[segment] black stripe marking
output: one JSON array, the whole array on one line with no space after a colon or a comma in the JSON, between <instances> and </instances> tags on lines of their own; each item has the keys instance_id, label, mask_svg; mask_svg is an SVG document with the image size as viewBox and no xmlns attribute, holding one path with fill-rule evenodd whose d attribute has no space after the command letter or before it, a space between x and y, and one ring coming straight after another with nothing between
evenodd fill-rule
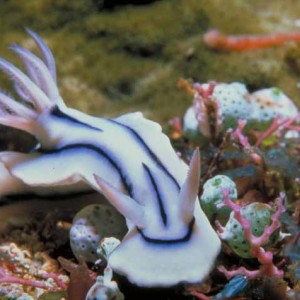
<instances>
[{"instance_id":1,"label":"black stripe marking","mask_svg":"<svg viewBox=\"0 0 300 300\"><path fill-rule=\"evenodd\" d=\"M72 122L89 128L95 130L100 131L102 132L103 130L101 128L95 127L91 125L81 121L73 117L66 114L60 110L58 106L54 106L51 112L51 116L52 115L56 117L64 119Z\"/></svg>"},{"instance_id":2,"label":"black stripe marking","mask_svg":"<svg viewBox=\"0 0 300 300\"><path fill-rule=\"evenodd\" d=\"M175 178L166 168L160 160L135 130L128 126L118 122L116 120L110 119L106 119L106 120L118 125L128 130L138 141L144 148L148 153L150 156L156 163L171 179L179 190L180 190L180 186L176 179ZM66 114L60 110L58 106L55 106L52 110L51 115L68 120L70 121L84 126L101 132L104 131L100 128L95 127L89 124L87 124L73 117Z\"/></svg>"},{"instance_id":3,"label":"black stripe marking","mask_svg":"<svg viewBox=\"0 0 300 300\"><path fill-rule=\"evenodd\" d=\"M80 143L76 144L71 144L61 147L62 148L53 149L47 150L49 149L39 149L38 152L44 154L52 154L61 152L65 150L75 149L79 148L83 148L91 150L99 154L107 159L110 163L117 171L126 190L130 197L133 198L133 189L132 185L127 178L119 165L102 149L98 146L96 146L89 144Z\"/></svg>"},{"instance_id":4,"label":"black stripe marking","mask_svg":"<svg viewBox=\"0 0 300 300\"><path fill-rule=\"evenodd\" d=\"M146 143L141 137L135 130L128 126L118 122L118 121L111 119L106 119L128 130L138 141L144 148L148 153L149 155L155 162L171 179L179 190L180 190L180 186L176 179L175 178L166 168L161 161L149 147Z\"/></svg>"},{"instance_id":5,"label":"black stripe marking","mask_svg":"<svg viewBox=\"0 0 300 300\"><path fill-rule=\"evenodd\" d=\"M155 181L154 177L149 168L146 164L142 163L142 164L150 179L152 185L154 189L158 203L161 217L164 225L167 226L167 215L164 206L162 198L157 185Z\"/></svg>"},{"instance_id":6,"label":"black stripe marking","mask_svg":"<svg viewBox=\"0 0 300 300\"><path fill-rule=\"evenodd\" d=\"M140 233L143 239L147 242L157 244L168 244L166 245L182 243L186 242L190 240L195 222L195 218L193 217L188 227L188 231L187 232L182 238L174 239L159 239L147 237L140 228L136 227L138 232Z\"/></svg>"}]
</instances>

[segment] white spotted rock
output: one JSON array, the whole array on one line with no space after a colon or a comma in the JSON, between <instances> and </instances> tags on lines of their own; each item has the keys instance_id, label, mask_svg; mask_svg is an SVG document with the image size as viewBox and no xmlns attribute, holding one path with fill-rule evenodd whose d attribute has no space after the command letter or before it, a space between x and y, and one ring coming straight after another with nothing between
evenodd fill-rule
<instances>
[{"instance_id":1,"label":"white spotted rock","mask_svg":"<svg viewBox=\"0 0 300 300\"><path fill-rule=\"evenodd\" d=\"M217 84L214 90L211 98L218 102L218 106L220 111L219 113L222 117L222 127L224 131L231 127L235 128L237 123L238 119L248 120L251 114L252 110L251 104L248 100L249 93L246 87L243 83L235 82L227 84Z\"/></svg>"},{"instance_id":2,"label":"white spotted rock","mask_svg":"<svg viewBox=\"0 0 300 300\"><path fill-rule=\"evenodd\" d=\"M230 199L235 202L237 199L237 193L236 184L228 177L224 175L218 175L206 181L203 187L203 192L200 199L201 206L207 217L211 220L214 215L218 215L220 217L228 217L231 211L229 207L224 206L219 208L218 205L224 201L224 197L221 190L228 190Z\"/></svg>"},{"instance_id":3,"label":"white spotted rock","mask_svg":"<svg viewBox=\"0 0 300 300\"><path fill-rule=\"evenodd\" d=\"M247 120L250 118L252 111L252 107L248 98L249 96L249 92L244 84L237 82L227 84L223 83L216 84L210 98L217 104L217 118L216 125L223 132L232 127L235 128L237 124L237 120L242 119ZM209 136L207 127L208 127L207 121L209 118L205 105L198 104L196 109L195 106L190 107L186 112L183 118L183 128L186 136L193 140L197 141L201 139L201 136ZM195 92L194 102L198 101L199 94ZM198 115L198 120L196 115L196 114Z\"/></svg>"},{"instance_id":4,"label":"white spotted rock","mask_svg":"<svg viewBox=\"0 0 300 300\"><path fill-rule=\"evenodd\" d=\"M293 101L289 98L279 89L273 87L259 90L251 94L251 102L252 110L251 119L252 127L256 127L258 129L263 129L267 127L277 115L283 118L289 118L297 116L298 110L296 106Z\"/></svg>"},{"instance_id":5,"label":"white spotted rock","mask_svg":"<svg viewBox=\"0 0 300 300\"><path fill-rule=\"evenodd\" d=\"M94 204L86 207L79 211L75 217L74 216L73 224L70 231L70 242L73 253L78 260L83 260L87 262L95 262L99 257L97 253L97 249L101 240L106 237L114 237L120 239L122 239L125 234L127 229L124 217L119 214L114 207L107 204Z\"/></svg>"},{"instance_id":6,"label":"white spotted rock","mask_svg":"<svg viewBox=\"0 0 300 300\"><path fill-rule=\"evenodd\" d=\"M234 216L234 212L232 212L222 234L222 239L226 241L233 251L239 256L243 258L252 258L253 256L250 250L251 250L249 242L245 239L244 230L242 226L239 222ZM251 230L253 235L257 237L261 236L266 228L272 223L271 217L274 211L268 204L256 202L254 202L241 208L241 213L243 217L251 223ZM279 237L279 229L270 235L270 240L268 244L264 244L263 246L269 246L277 241Z\"/></svg>"}]
</instances>

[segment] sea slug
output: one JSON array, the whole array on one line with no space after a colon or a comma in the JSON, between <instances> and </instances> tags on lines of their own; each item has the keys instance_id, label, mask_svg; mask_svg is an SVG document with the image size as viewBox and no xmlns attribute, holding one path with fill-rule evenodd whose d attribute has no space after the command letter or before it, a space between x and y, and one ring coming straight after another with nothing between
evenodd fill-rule
<instances>
[{"instance_id":1,"label":"sea slug","mask_svg":"<svg viewBox=\"0 0 300 300\"><path fill-rule=\"evenodd\" d=\"M37 34L28 30L42 54L42 59L18 45L11 48L22 60L26 69L25 73L6 60L0 58L0 68L11 77L15 84L16 92L22 101L17 101L5 93L0 92L0 124L24 130L35 136L39 143L30 153L0 152L0 195L32 191L39 193L75 191L92 188L104 194L113 206L127 219L128 232L121 243L110 255L108 262L113 271L126 276L131 282L141 286L171 286L183 282L195 283L202 281L211 269L220 250L220 240L200 207L198 196L200 169L199 151L195 150L189 168L176 154L167 136L162 133L160 125L144 118L140 112L131 113L112 119L93 117L67 107L60 96L56 82L56 71L55 64L51 51Z\"/></svg>"}]
</instances>

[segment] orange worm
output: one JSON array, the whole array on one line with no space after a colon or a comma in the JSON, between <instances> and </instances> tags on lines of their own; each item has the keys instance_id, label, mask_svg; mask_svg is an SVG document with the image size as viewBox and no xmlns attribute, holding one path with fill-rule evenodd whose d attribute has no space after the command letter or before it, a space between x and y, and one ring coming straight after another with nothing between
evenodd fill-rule
<instances>
[{"instance_id":1,"label":"orange worm","mask_svg":"<svg viewBox=\"0 0 300 300\"><path fill-rule=\"evenodd\" d=\"M280 45L288 41L294 41L300 44L300 32L279 33L275 34L248 35L223 35L218 29L212 29L205 33L203 39L205 44L214 49L232 51L241 51L239 52L250 50L271 47Z\"/></svg>"}]
</instances>

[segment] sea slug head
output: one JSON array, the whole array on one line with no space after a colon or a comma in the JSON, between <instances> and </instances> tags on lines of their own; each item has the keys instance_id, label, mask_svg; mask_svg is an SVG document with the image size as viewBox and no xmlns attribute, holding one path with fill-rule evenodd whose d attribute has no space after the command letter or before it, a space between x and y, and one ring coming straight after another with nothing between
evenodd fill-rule
<instances>
[{"instance_id":1,"label":"sea slug head","mask_svg":"<svg viewBox=\"0 0 300 300\"><path fill-rule=\"evenodd\" d=\"M45 149L46 148L55 145L61 137L63 130L57 116L57 112L68 110L64 102L59 93L56 81L56 70L54 58L50 50L43 40L35 33L27 28L28 34L32 37L41 55L36 55L27 49L15 44L9 48L22 60L25 70L20 69L10 62L0 57L0 70L9 75L13 82L15 89L15 93L21 101L17 101L13 98L4 92L0 92L0 123L4 125L23 130L35 136Z\"/></svg>"},{"instance_id":2,"label":"sea slug head","mask_svg":"<svg viewBox=\"0 0 300 300\"><path fill-rule=\"evenodd\" d=\"M114 271L127 277L129 281L139 286L148 287L168 287L183 283L196 283L201 281L206 277L213 266L220 249L220 241L200 207L198 197L198 192L200 172L200 157L199 150L195 150L190 164L190 168L185 181L181 186L179 193L177 191L177 199L171 191L173 205L167 208L167 222L165 222L161 211L156 210L156 216L148 203L141 205L129 196L118 191L102 179L94 175L102 192L108 199L126 218L130 222L129 231L119 246L110 255L108 262Z\"/></svg>"}]
</instances>

